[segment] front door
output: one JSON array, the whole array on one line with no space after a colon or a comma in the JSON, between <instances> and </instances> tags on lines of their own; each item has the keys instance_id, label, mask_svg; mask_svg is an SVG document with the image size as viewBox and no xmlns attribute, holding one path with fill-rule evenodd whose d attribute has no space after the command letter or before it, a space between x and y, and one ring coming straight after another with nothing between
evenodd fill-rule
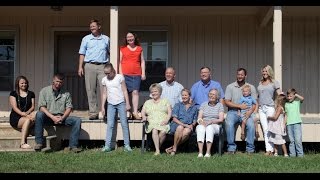
<instances>
[{"instance_id":1,"label":"front door","mask_svg":"<svg viewBox=\"0 0 320 180\"><path fill-rule=\"evenodd\" d=\"M88 110L88 105L87 96L85 88L85 82L84 77L78 77L79 54L78 53L82 38L90 32L86 31L55 31L54 36L54 52L55 50L54 56L55 72L62 73L65 75L65 79L64 88L70 92L72 96L72 100L74 108L74 110Z\"/></svg>"}]
</instances>

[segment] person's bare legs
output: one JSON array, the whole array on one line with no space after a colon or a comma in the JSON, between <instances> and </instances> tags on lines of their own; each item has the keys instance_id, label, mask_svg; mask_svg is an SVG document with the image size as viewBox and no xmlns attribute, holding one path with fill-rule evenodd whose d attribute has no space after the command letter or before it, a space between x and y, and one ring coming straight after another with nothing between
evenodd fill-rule
<instances>
[{"instance_id":1,"label":"person's bare legs","mask_svg":"<svg viewBox=\"0 0 320 180\"><path fill-rule=\"evenodd\" d=\"M132 95L132 99L133 113L136 114L138 113L138 108L139 98L139 94L138 90L133 90Z\"/></svg>"},{"instance_id":2,"label":"person's bare legs","mask_svg":"<svg viewBox=\"0 0 320 180\"><path fill-rule=\"evenodd\" d=\"M155 147L156 151L154 155L159 155L160 153L160 144L159 133L157 129L153 129L152 132L152 137Z\"/></svg>"},{"instance_id":3,"label":"person's bare legs","mask_svg":"<svg viewBox=\"0 0 320 180\"><path fill-rule=\"evenodd\" d=\"M189 128L186 128L182 126L178 126L174 137L174 144L172 148L172 151L175 153L177 150L178 146L185 142L189 138L191 131Z\"/></svg>"},{"instance_id":4,"label":"person's bare legs","mask_svg":"<svg viewBox=\"0 0 320 180\"><path fill-rule=\"evenodd\" d=\"M199 141L198 140L198 144L199 154L203 154L203 142Z\"/></svg>"},{"instance_id":5,"label":"person's bare legs","mask_svg":"<svg viewBox=\"0 0 320 180\"><path fill-rule=\"evenodd\" d=\"M246 119L243 119L241 125L241 140L244 141L245 139L245 131L246 123Z\"/></svg>"},{"instance_id":6,"label":"person's bare legs","mask_svg":"<svg viewBox=\"0 0 320 180\"><path fill-rule=\"evenodd\" d=\"M27 142L27 138L29 131L30 127L34 124L32 120L26 117L21 117L19 120L18 124L18 128L21 128L21 140L20 145L26 144Z\"/></svg>"},{"instance_id":7,"label":"person's bare legs","mask_svg":"<svg viewBox=\"0 0 320 180\"><path fill-rule=\"evenodd\" d=\"M288 156L288 154L287 149L285 144L280 145L282 146L282 151L283 149L284 156Z\"/></svg>"},{"instance_id":8,"label":"person's bare legs","mask_svg":"<svg viewBox=\"0 0 320 180\"><path fill-rule=\"evenodd\" d=\"M206 144L207 149L206 150L206 154L207 154L211 155L211 151L212 143L209 141L207 141Z\"/></svg>"},{"instance_id":9,"label":"person's bare legs","mask_svg":"<svg viewBox=\"0 0 320 180\"><path fill-rule=\"evenodd\" d=\"M166 136L166 132L162 131L160 131L159 136L159 148L160 148L165 140Z\"/></svg>"}]
</instances>

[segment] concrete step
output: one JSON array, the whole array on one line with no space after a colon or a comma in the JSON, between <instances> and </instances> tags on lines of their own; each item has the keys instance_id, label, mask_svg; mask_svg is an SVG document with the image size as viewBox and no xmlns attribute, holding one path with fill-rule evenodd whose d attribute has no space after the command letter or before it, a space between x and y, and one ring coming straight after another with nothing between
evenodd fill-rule
<instances>
[{"instance_id":1,"label":"concrete step","mask_svg":"<svg viewBox=\"0 0 320 180\"><path fill-rule=\"evenodd\" d=\"M13 149L17 149L21 150L20 146L21 138L22 137L0 137L0 150L6 150L10 151ZM54 146L56 142L55 141L57 136L55 135L51 136L45 136L44 139L45 139L44 144L45 142L44 147L47 147L43 150L50 150L52 147L53 144ZM27 138L27 142L32 148L36 145L35 138L34 136L30 136L28 137Z\"/></svg>"},{"instance_id":2,"label":"concrete step","mask_svg":"<svg viewBox=\"0 0 320 180\"><path fill-rule=\"evenodd\" d=\"M9 123L0 123L0 138L3 137L21 137L21 129L16 129L12 127ZM44 136L53 135L57 134L56 133L56 128L53 126L47 126L49 127L44 127ZM30 129L29 133L30 135L34 135L34 127Z\"/></svg>"}]
</instances>

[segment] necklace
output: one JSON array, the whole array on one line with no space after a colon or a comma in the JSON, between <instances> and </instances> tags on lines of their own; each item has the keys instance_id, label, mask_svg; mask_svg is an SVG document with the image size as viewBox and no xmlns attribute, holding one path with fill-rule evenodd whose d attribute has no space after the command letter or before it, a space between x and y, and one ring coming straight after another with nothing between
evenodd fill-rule
<instances>
[{"instance_id":1,"label":"necklace","mask_svg":"<svg viewBox=\"0 0 320 180\"><path fill-rule=\"evenodd\" d=\"M28 90L27 93L27 97L26 95L25 99L26 97L24 105L22 108L20 97L20 94L18 94L18 100L17 98L18 104L18 108L23 112L25 112L27 109L26 110L27 106L28 94Z\"/></svg>"}]
</instances>

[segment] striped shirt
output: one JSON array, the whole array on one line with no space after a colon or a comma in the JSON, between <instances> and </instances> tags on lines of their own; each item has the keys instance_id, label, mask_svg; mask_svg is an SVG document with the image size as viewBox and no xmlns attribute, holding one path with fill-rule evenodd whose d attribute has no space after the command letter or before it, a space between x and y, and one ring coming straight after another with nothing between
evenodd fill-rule
<instances>
[{"instance_id":1,"label":"striped shirt","mask_svg":"<svg viewBox=\"0 0 320 180\"><path fill-rule=\"evenodd\" d=\"M164 82L159 83L162 88L162 91L161 98L166 98L170 101L171 107L174 107L175 104L180 102L182 101L181 92L184 87L179 83L174 81L170 84L166 81L162 81Z\"/></svg>"},{"instance_id":2,"label":"striped shirt","mask_svg":"<svg viewBox=\"0 0 320 180\"><path fill-rule=\"evenodd\" d=\"M219 102L214 106L211 105L210 106L208 101L207 101L203 103L202 103L199 109L203 111L203 115L202 119L206 121L215 119L219 119L219 114L220 112L224 112L224 108L222 104Z\"/></svg>"}]
</instances>

